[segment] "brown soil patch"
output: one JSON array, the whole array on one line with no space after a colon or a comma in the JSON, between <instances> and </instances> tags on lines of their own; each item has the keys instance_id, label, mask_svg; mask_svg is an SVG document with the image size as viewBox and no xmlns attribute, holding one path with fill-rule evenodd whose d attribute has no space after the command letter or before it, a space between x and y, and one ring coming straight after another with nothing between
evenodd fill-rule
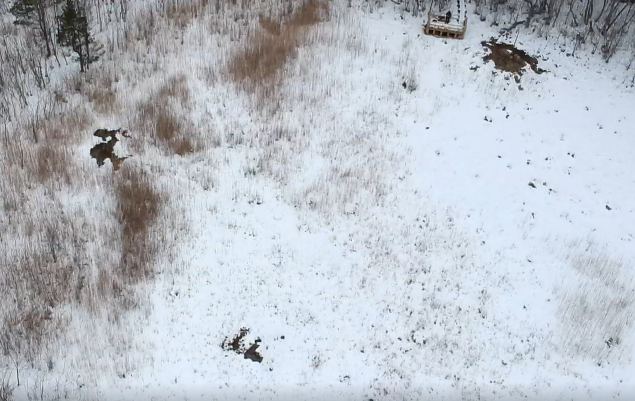
<instances>
[{"instance_id":1,"label":"brown soil patch","mask_svg":"<svg viewBox=\"0 0 635 401\"><path fill-rule=\"evenodd\" d=\"M480 42L484 47L490 50L490 53L483 57L484 62L493 61L497 69L519 75L522 75L525 67L529 66L535 73L540 74L546 71L538 67L538 60L534 57L531 56L524 51L515 47L514 45L506 43L500 43L495 39L493 38L488 41Z\"/></svg>"}]
</instances>

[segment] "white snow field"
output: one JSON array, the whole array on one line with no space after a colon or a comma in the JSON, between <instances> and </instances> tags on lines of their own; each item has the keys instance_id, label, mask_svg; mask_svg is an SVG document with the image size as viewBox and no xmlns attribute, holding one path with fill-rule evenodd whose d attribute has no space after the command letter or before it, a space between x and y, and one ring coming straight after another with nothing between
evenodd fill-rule
<instances>
[{"instance_id":1,"label":"white snow field","mask_svg":"<svg viewBox=\"0 0 635 401\"><path fill-rule=\"evenodd\" d=\"M159 260L155 279L138 287L145 303L116 325L129 331L130 339L118 347L108 342L103 324L76 317L73 344L45 375L23 368L24 384L14 390L14 399L34 399L30 382L39 384L52 399L156 400L635 400L635 156L635 92L619 59L607 64L587 51L571 56L555 42L520 33L515 45L538 58L543 74L526 71L519 82L481 59L486 53L480 42L497 35L496 29L469 16L465 40L447 40L422 35L422 20L400 15L390 5L370 12L333 5L331 18L312 29L313 40L284 65L284 78L274 94L260 100L218 72L210 81L201 72L206 64L223 66L228 56L212 51L219 45L196 29L196 21L179 40L199 44L177 48L174 59L161 65L166 76L185 74L192 99L191 119L212 147L181 157L150 150L125 162L155 170L158 184L173 195L170 207L188 214L181 228L167 234L177 239L170 257ZM221 346L247 327L244 349L259 339L260 364ZM140 96L135 89L125 101L131 108ZM263 102L279 103L276 111L263 110ZM98 172L104 178L112 174L108 164ZM85 165L93 162L82 149ZM150 79L137 87L154 87ZM199 52L209 44L210 54Z\"/></svg>"}]
</instances>

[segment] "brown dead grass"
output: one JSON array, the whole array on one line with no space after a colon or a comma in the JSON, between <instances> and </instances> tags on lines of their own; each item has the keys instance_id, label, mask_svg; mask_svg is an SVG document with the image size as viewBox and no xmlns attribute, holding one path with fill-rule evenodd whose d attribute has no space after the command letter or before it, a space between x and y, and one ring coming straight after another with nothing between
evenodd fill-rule
<instances>
[{"instance_id":1,"label":"brown dead grass","mask_svg":"<svg viewBox=\"0 0 635 401\"><path fill-rule=\"evenodd\" d=\"M177 28L182 29L186 28L191 22L195 18L203 12L208 6L211 0L170 0L165 5L167 18L174 23Z\"/></svg>"},{"instance_id":2,"label":"brown dead grass","mask_svg":"<svg viewBox=\"0 0 635 401\"><path fill-rule=\"evenodd\" d=\"M39 183L46 183L52 181L57 181L56 184L63 184L70 185L73 179L70 167L73 163L70 157L69 151L64 147L46 144L43 144L36 147L35 159L35 172Z\"/></svg>"},{"instance_id":3,"label":"brown dead grass","mask_svg":"<svg viewBox=\"0 0 635 401\"><path fill-rule=\"evenodd\" d=\"M105 86L107 87L92 87L87 94L89 101L93 104L94 110L101 114L108 114L113 112L118 109L118 98L116 93L112 87Z\"/></svg>"},{"instance_id":4,"label":"brown dead grass","mask_svg":"<svg viewBox=\"0 0 635 401\"><path fill-rule=\"evenodd\" d=\"M115 189L117 202L117 213L121 229L121 258L119 266L119 272L123 281L130 283L136 283L149 276L152 271L152 265L158 252L158 245L152 240L151 229L155 224L161 207L165 200L161 194L156 190L149 176L141 170L129 168L122 170L116 181Z\"/></svg>"},{"instance_id":5,"label":"brown dead grass","mask_svg":"<svg viewBox=\"0 0 635 401\"><path fill-rule=\"evenodd\" d=\"M131 307L135 305L134 285L151 276L158 256L165 248L154 239L165 234L155 232L158 216L165 201L147 173L126 166L109 180L101 175L92 175L98 169L79 169L81 159L73 159L79 143L89 138L94 129L92 113L115 114L120 105L110 75L105 74L104 81L91 81L78 76L65 82L60 91L69 97L51 92L51 99L40 98L35 116L25 115L0 129L0 166L4 172L0 176L0 238L0 243L6 246L0 254L0 365L14 357L39 370L46 351L58 346L70 308L116 316L125 312L119 306ZM176 103L185 110L190 106L190 95L186 78L178 76L167 81L157 92L159 97L148 106L149 125L158 127L157 140L180 155L192 152L195 148L185 135L188 127L187 115L165 113ZM189 8L174 9L175 15L193 15L207 5L207 1L191 1ZM78 92L87 97L93 107L76 103L73 94ZM112 217L113 199L116 207L116 219ZM186 3L174 0L175 5ZM73 303L73 308L63 307Z\"/></svg>"},{"instance_id":6,"label":"brown dead grass","mask_svg":"<svg viewBox=\"0 0 635 401\"><path fill-rule=\"evenodd\" d=\"M191 109L191 96L186 76L181 74L170 78L154 93L146 100L141 103L135 119L133 129L137 132L150 135L151 141L173 154L184 155L195 152L199 149L192 136L194 130L188 118L188 113Z\"/></svg>"},{"instance_id":7,"label":"brown dead grass","mask_svg":"<svg viewBox=\"0 0 635 401\"><path fill-rule=\"evenodd\" d=\"M47 119L32 119L17 125L11 133L6 135L0 147L0 164L3 168L3 178L0 183L2 189L5 207L15 203L12 199L25 194L27 190L41 186L52 189L59 189L63 186L78 186L83 185L83 173L73 159L71 151L75 142L85 135L90 123L91 119L84 108L78 108L73 112L67 111Z\"/></svg>"},{"instance_id":8,"label":"brown dead grass","mask_svg":"<svg viewBox=\"0 0 635 401\"><path fill-rule=\"evenodd\" d=\"M169 78L160 88L157 94L157 97L162 99L171 98L175 100L184 107L189 107L191 103L191 95L187 78L184 74L179 74Z\"/></svg>"},{"instance_id":9,"label":"brown dead grass","mask_svg":"<svg viewBox=\"0 0 635 401\"><path fill-rule=\"evenodd\" d=\"M83 80L82 77L76 78L82 80L78 83L74 83L74 85L79 85L80 89L86 96L92 105L94 110L101 114L114 114L118 112L121 107L115 85L121 74L120 67L107 64L88 71Z\"/></svg>"},{"instance_id":10,"label":"brown dead grass","mask_svg":"<svg viewBox=\"0 0 635 401\"><path fill-rule=\"evenodd\" d=\"M259 23L262 28L270 34L276 36L280 34L281 32L281 23L270 18L261 15L259 18Z\"/></svg>"},{"instance_id":11,"label":"brown dead grass","mask_svg":"<svg viewBox=\"0 0 635 401\"><path fill-rule=\"evenodd\" d=\"M182 131L182 125L179 119L171 112L166 109L160 108L154 112L157 112L155 125L157 138L163 142L169 145L169 147L173 149L173 142Z\"/></svg>"},{"instance_id":12,"label":"brown dead grass","mask_svg":"<svg viewBox=\"0 0 635 401\"><path fill-rule=\"evenodd\" d=\"M9 258L5 255L0 256L0 262L11 262L2 264L6 266L0 277L0 287L12 302L2 308L4 313L0 320L0 348L5 355L33 362L41 352L48 336L58 328L52 318L52 310L68 300L76 275L76 269L67 265L67 253L72 251L58 248L61 236L71 234L58 231L64 231L64 227L59 227L51 221L45 222L33 221L33 230L28 234L32 239L28 245L23 248L19 254Z\"/></svg>"},{"instance_id":13,"label":"brown dead grass","mask_svg":"<svg viewBox=\"0 0 635 401\"><path fill-rule=\"evenodd\" d=\"M248 38L244 48L231 59L228 67L231 78L249 91L259 94L263 98L273 96L281 78L280 73L287 62L295 56L298 48L307 43L307 33L309 29L327 18L329 14L327 3L317 0L309 0L300 6L287 20L280 23L263 18L260 19L260 25L264 28Z\"/></svg>"}]
</instances>

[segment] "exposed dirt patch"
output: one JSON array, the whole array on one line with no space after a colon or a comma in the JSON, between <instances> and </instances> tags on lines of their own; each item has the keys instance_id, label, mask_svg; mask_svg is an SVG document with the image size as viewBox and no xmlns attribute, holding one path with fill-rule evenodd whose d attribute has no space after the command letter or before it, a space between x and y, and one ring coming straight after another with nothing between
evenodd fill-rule
<instances>
[{"instance_id":1,"label":"exposed dirt patch","mask_svg":"<svg viewBox=\"0 0 635 401\"><path fill-rule=\"evenodd\" d=\"M500 70L512 73L518 75L522 75L526 66L529 66L534 73L540 74L546 71L538 67L538 60L534 57L531 56L524 51L515 47L514 45L506 43L499 43L496 39L492 38L488 41L482 41L481 44L486 48L490 50L490 53L484 56L483 59L486 63L490 60L494 62L496 68Z\"/></svg>"},{"instance_id":2,"label":"exposed dirt patch","mask_svg":"<svg viewBox=\"0 0 635 401\"><path fill-rule=\"evenodd\" d=\"M225 351L232 351L238 354L243 354L244 358L255 362L262 363L263 358L257 350L261 341L260 338L256 338L253 343L247 345L245 338L249 332L249 328L241 328L238 334L234 336L231 340L227 337L226 337L221 346Z\"/></svg>"},{"instance_id":3,"label":"exposed dirt patch","mask_svg":"<svg viewBox=\"0 0 635 401\"><path fill-rule=\"evenodd\" d=\"M120 157L114 153L114 147L119 140L116 134L120 134L125 137L128 137L127 132L120 129L115 130L97 129L93 135L99 137L103 140L110 139L105 142L98 143L94 147L90 149L90 155L96 160L98 167L104 166L106 158L110 160L113 166L113 170L118 170L121 166L124 160L130 156Z\"/></svg>"}]
</instances>

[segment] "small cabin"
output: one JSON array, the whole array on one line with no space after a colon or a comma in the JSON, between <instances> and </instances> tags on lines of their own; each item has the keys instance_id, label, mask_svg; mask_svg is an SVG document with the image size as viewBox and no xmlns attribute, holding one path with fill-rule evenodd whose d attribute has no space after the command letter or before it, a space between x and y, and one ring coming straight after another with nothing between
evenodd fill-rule
<instances>
[{"instance_id":1,"label":"small cabin","mask_svg":"<svg viewBox=\"0 0 635 401\"><path fill-rule=\"evenodd\" d=\"M444 13L432 13L432 6L431 6L426 24L424 26L424 33L433 36L459 39L463 39L464 37L467 25L467 15L465 3L465 0L450 0L451 7Z\"/></svg>"}]
</instances>

